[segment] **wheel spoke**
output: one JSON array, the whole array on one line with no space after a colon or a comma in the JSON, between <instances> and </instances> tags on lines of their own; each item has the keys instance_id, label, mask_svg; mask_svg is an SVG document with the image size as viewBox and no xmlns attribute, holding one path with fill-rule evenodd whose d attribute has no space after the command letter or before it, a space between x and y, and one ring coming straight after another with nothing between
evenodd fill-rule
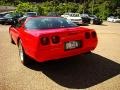
<instances>
[{"instance_id":1,"label":"wheel spoke","mask_svg":"<svg viewBox=\"0 0 120 90\"><path fill-rule=\"evenodd\" d=\"M19 54L21 61L22 63L24 58L23 50L21 44L19 46Z\"/></svg>"}]
</instances>

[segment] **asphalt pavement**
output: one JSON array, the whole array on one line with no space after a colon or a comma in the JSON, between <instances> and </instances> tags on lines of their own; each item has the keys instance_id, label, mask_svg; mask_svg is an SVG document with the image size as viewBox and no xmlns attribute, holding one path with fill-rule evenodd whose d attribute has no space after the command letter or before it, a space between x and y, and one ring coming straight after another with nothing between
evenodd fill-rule
<instances>
[{"instance_id":1,"label":"asphalt pavement","mask_svg":"<svg viewBox=\"0 0 120 90\"><path fill-rule=\"evenodd\" d=\"M92 90L120 90L120 23L112 23L104 22L103 25L96 25L84 26L82 27L92 28L96 30L98 35L98 40L99 40L97 48L90 54L84 55L80 55L72 57L56 60L58 61L51 61L43 63L39 63L33 62L33 64L29 66L24 66L20 61L18 54L18 50L17 46L10 43L9 32L8 34L9 25L0 25L0 90L71 90L75 89L75 90L79 89Z\"/></svg>"}]
</instances>

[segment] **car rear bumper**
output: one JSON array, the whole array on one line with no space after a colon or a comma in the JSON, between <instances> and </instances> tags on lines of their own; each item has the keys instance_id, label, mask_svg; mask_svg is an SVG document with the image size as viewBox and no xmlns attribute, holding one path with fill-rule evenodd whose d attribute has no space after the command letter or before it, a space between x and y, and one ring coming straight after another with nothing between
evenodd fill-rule
<instances>
[{"instance_id":1,"label":"car rear bumper","mask_svg":"<svg viewBox=\"0 0 120 90\"><path fill-rule=\"evenodd\" d=\"M91 51L95 49L97 44L97 40L95 40L95 41L87 43L85 44L87 45L83 45L83 47L70 50L66 51L64 49L64 45L62 49L60 48L55 48L47 50L47 49L42 50L38 50L35 52L34 53L33 57L32 55L33 59L34 59L39 62L43 62L47 61L54 60L67 57L78 55L84 53Z\"/></svg>"}]
</instances>

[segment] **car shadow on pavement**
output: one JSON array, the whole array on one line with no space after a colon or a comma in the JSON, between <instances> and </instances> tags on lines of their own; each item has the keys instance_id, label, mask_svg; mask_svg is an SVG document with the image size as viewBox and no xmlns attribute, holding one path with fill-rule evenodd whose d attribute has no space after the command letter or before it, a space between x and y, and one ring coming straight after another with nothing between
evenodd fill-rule
<instances>
[{"instance_id":1,"label":"car shadow on pavement","mask_svg":"<svg viewBox=\"0 0 120 90\"><path fill-rule=\"evenodd\" d=\"M35 64L28 67L34 70L41 71L48 77L58 84L64 87L75 89L83 89L88 88L95 85L107 80L119 74L120 74L120 64L119 64L99 55L93 53L86 55L81 55L68 58L62 59L63 60L52 61L40 64L39 63L35 63Z\"/></svg>"}]
</instances>

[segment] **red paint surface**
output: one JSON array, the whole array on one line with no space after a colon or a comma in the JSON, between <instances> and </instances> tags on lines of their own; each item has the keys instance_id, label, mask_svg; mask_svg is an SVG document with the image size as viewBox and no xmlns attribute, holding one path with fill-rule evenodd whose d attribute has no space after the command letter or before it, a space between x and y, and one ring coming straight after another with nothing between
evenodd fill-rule
<instances>
[{"instance_id":1,"label":"red paint surface","mask_svg":"<svg viewBox=\"0 0 120 90\"><path fill-rule=\"evenodd\" d=\"M22 45L26 54L33 58L35 60L39 62L42 62L50 60L54 60L66 57L68 57L80 54L94 50L96 48L97 44L98 41L97 36L93 38L91 34L92 32L96 32L95 31L87 28L80 27L64 28L51 29L45 30L28 30L24 28L24 23L22 26L18 28L12 27L9 28L9 32L11 36L15 43L16 44L18 43L18 39L20 39L22 41ZM82 46L83 47L65 51L64 46L65 42L73 41L77 41L75 40L81 40L82 42ZM42 45L40 39L43 37L48 37L50 41L49 45ZM56 44L53 44L51 38L54 36L59 36L60 38L60 42ZM88 39L85 38L85 33L88 32L90 33L90 38Z\"/></svg>"}]
</instances>

